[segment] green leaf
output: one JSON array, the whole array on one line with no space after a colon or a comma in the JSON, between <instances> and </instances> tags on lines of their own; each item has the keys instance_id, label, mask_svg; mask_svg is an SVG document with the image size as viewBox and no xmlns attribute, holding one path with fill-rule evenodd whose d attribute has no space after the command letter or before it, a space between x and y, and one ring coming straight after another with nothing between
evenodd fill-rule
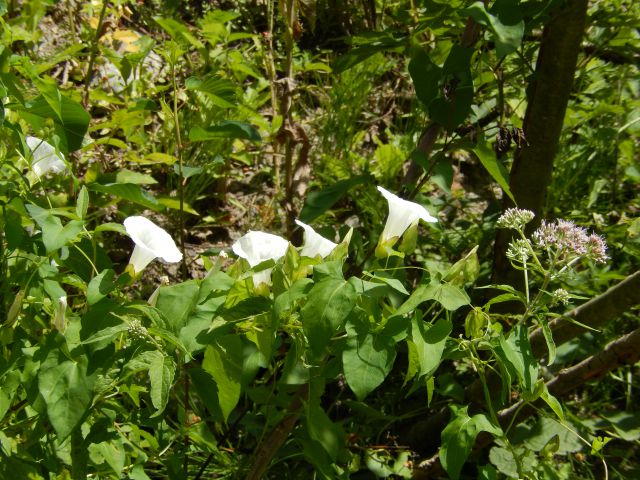
<instances>
[{"instance_id":1,"label":"green leaf","mask_svg":"<svg viewBox=\"0 0 640 480\"><path fill-rule=\"evenodd\" d=\"M322 353L332 337L342 325L353 309L356 301L356 293L354 287L344 279L326 278L313 286L309 292L307 302L301 311L303 328L312 350L317 354Z\"/></svg>"},{"instance_id":2,"label":"green leaf","mask_svg":"<svg viewBox=\"0 0 640 480\"><path fill-rule=\"evenodd\" d=\"M44 209L33 204L27 204L26 208L31 216L42 229L42 239L47 252L54 251L66 245L76 238L83 230L83 222L78 220L72 220L63 226L61 220L56 216L52 214L50 210Z\"/></svg>"},{"instance_id":3,"label":"green leaf","mask_svg":"<svg viewBox=\"0 0 640 480\"><path fill-rule=\"evenodd\" d=\"M186 25L174 19L156 16L154 19L175 41L185 46L190 45L198 49L203 49L204 45L190 32Z\"/></svg>"},{"instance_id":4,"label":"green leaf","mask_svg":"<svg viewBox=\"0 0 640 480\"><path fill-rule=\"evenodd\" d=\"M440 364L448 336L451 332L452 328L452 323L447 319L442 318L432 325L428 327L419 316L415 315L412 320L412 332L411 337L412 341L415 346L420 368L419 372L420 376L431 376Z\"/></svg>"},{"instance_id":5,"label":"green leaf","mask_svg":"<svg viewBox=\"0 0 640 480\"><path fill-rule=\"evenodd\" d=\"M244 122L230 120L226 120L217 125L205 128L197 126L193 127L189 132L189 140L194 141L204 141L223 138L236 139L244 139L258 142L262 140L258 130L249 124Z\"/></svg>"},{"instance_id":6,"label":"green leaf","mask_svg":"<svg viewBox=\"0 0 640 480\"><path fill-rule=\"evenodd\" d=\"M310 438L318 442L323 448L333 462L335 462L339 452L340 448L343 443L344 432L334 423L330 419L322 408L315 402L309 402L306 413L306 426Z\"/></svg>"},{"instance_id":7,"label":"green leaf","mask_svg":"<svg viewBox=\"0 0 640 480\"><path fill-rule=\"evenodd\" d=\"M518 325L513 328L507 340L501 334L500 339L500 345L501 349L504 354L504 359L515 373L522 388L530 393L534 392L538 375L538 364L533 354L529 340L526 327Z\"/></svg>"},{"instance_id":8,"label":"green leaf","mask_svg":"<svg viewBox=\"0 0 640 480\"><path fill-rule=\"evenodd\" d=\"M128 183L121 184L117 183L105 184L92 183L88 185L89 189L110 195L114 195L120 199L132 202L146 207L156 211L162 211L164 208L151 194L142 189L139 185Z\"/></svg>"},{"instance_id":9,"label":"green leaf","mask_svg":"<svg viewBox=\"0 0 640 480\"><path fill-rule=\"evenodd\" d=\"M302 209L299 217L302 222L310 223L329 209L342 198L354 187L358 185L369 183L371 177L367 175L359 175L361 176L352 177L348 179L338 181L323 190L309 193Z\"/></svg>"},{"instance_id":10,"label":"green leaf","mask_svg":"<svg viewBox=\"0 0 640 480\"><path fill-rule=\"evenodd\" d=\"M503 435L501 429L491 423L485 415L479 414L469 417L467 411L468 407L451 406L452 414L453 418L441 433L440 461L443 467L446 471L451 479L458 480L463 466L474 444L476 437L481 431L485 431L497 436Z\"/></svg>"},{"instance_id":11,"label":"green leaf","mask_svg":"<svg viewBox=\"0 0 640 480\"><path fill-rule=\"evenodd\" d=\"M470 300L465 291L451 284L445 283L433 282L427 285L419 285L411 295L398 309L395 315L403 315L412 312L422 303L429 300L437 300L446 310L454 311L461 307L470 303Z\"/></svg>"},{"instance_id":12,"label":"green leaf","mask_svg":"<svg viewBox=\"0 0 640 480\"><path fill-rule=\"evenodd\" d=\"M89 204L89 195L85 185L83 185L80 190L77 200L76 209L76 214L82 219L84 219L87 213L88 208Z\"/></svg>"},{"instance_id":13,"label":"green leaf","mask_svg":"<svg viewBox=\"0 0 640 480\"><path fill-rule=\"evenodd\" d=\"M523 38L525 25L522 19L522 14L519 10L518 2L503 2L496 1L492 10L496 10L495 15L487 11L483 2L479 1L467 8L459 11L459 16L464 17L470 16L478 23L491 29L496 46L496 53L499 58L517 50L521 43Z\"/></svg>"},{"instance_id":14,"label":"green leaf","mask_svg":"<svg viewBox=\"0 0 640 480\"><path fill-rule=\"evenodd\" d=\"M482 164L495 181L496 181L513 202L516 203L515 199L509 187L509 175L505 167L496 156L495 152L491 148L486 142L478 142L476 148L472 149Z\"/></svg>"},{"instance_id":15,"label":"green leaf","mask_svg":"<svg viewBox=\"0 0 640 480\"><path fill-rule=\"evenodd\" d=\"M87 374L87 357L83 356L73 361L66 359L57 349L49 353L38 374L38 385L39 391L45 401L48 417L60 441L64 440L80 423L91 403L93 382L94 377Z\"/></svg>"},{"instance_id":16,"label":"green leaf","mask_svg":"<svg viewBox=\"0 0 640 480\"><path fill-rule=\"evenodd\" d=\"M477 255L478 246L476 246L464 257L453 265L446 274L443 279L445 281L457 286L464 286L465 284L474 282L480 274L480 266Z\"/></svg>"},{"instance_id":17,"label":"green leaf","mask_svg":"<svg viewBox=\"0 0 640 480\"><path fill-rule=\"evenodd\" d=\"M156 413L152 416L157 416L163 412L167 404L172 385L176 367L174 360L168 356L159 351L154 351L152 359L150 363L148 372L151 386L150 393L152 404L156 409Z\"/></svg>"},{"instance_id":18,"label":"green leaf","mask_svg":"<svg viewBox=\"0 0 640 480\"><path fill-rule=\"evenodd\" d=\"M218 389L218 403L225 421L240 400L243 362L242 357L242 343L240 337L233 335L228 335L218 338L216 342L205 349L204 359L202 365L203 369L211 375L215 381Z\"/></svg>"},{"instance_id":19,"label":"green leaf","mask_svg":"<svg viewBox=\"0 0 640 480\"><path fill-rule=\"evenodd\" d=\"M221 78L215 74L210 74L201 79L195 77L191 77L186 80L185 85L187 89L205 93L209 95L215 105L222 108L234 108L237 102L236 93L236 87L230 80Z\"/></svg>"},{"instance_id":20,"label":"green leaf","mask_svg":"<svg viewBox=\"0 0 640 480\"><path fill-rule=\"evenodd\" d=\"M419 50L413 57L410 62L408 68L411 77L416 91L416 95L421 102L428 108L432 101L437 98L440 92L439 84L442 74L442 68L436 65L425 51Z\"/></svg>"},{"instance_id":21,"label":"green leaf","mask_svg":"<svg viewBox=\"0 0 640 480\"><path fill-rule=\"evenodd\" d=\"M428 111L433 120L444 127L450 132L465 121L471 111L474 95L473 83L470 70L470 63L474 50L470 48L466 48L455 44L451 49L443 67L442 74L445 81L441 91L447 91L446 95L443 93L431 102Z\"/></svg>"},{"instance_id":22,"label":"green leaf","mask_svg":"<svg viewBox=\"0 0 640 480\"><path fill-rule=\"evenodd\" d=\"M564 420L564 413L561 405L557 398L550 393L546 385L544 385L543 389L540 396L546 404L550 407L560 420Z\"/></svg>"},{"instance_id":23,"label":"green leaf","mask_svg":"<svg viewBox=\"0 0 640 480\"><path fill-rule=\"evenodd\" d=\"M170 328L177 334L180 330L186 324L189 317L196 307L199 297L200 289L198 283L193 280L177 284L160 288L158 298L156 304L156 308L168 319Z\"/></svg>"},{"instance_id":24,"label":"green leaf","mask_svg":"<svg viewBox=\"0 0 640 480\"><path fill-rule=\"evenodd\" d=\"M361 400L382 383L391 370L396 357L395 344L392 339L381 335L374 335L367 331L368 318L356 317L346 325L347 331L347 342L342 354L343 369L347 383L358 399Z\"/></svg>"},{"instance_id":25,"label":"green leaf","mask_svg":"<svg viewBox=\"0 0 640 480\"><path fill-rule=\"evenodd\" d=\"M548 358L547 365L552 365L555 360L556 356L556 346L554 341L552 332L547 319L543 318L541 321L541 326L542 330L547 346L549 355Z\"/></svg>"},{"instance_id":26,"label":"green leaf","mask_svg":"<svg viewBox=\"0 0 640 480\"><path fill-rule=\"evenodd\" d=\"M25 117L29 121L28 115L49 119L53 120L54 128L55 133L60 137L61 141L59 145L60 150L65 154L79 149L82 147L83 140L88 128L91 117L79 103L60 94L55 85L48 85L40 82L39 86L42 94L32 101L26 104L23 112L28 113Z\"/></svg>"},{"instance_id":27,"label":"green leaf","mask_svg":"<svg viewBox=\"0 0 640 480\"><path fill-rule=\"evenodd\" d=\"M115 275L114 271L110 269L105 269L93 278L91 280L87 288L87 303L91 305L96 303L105 297L118 286L123 285L126 281L125 276L114 279Z\"/></svg>"}]
</instances>

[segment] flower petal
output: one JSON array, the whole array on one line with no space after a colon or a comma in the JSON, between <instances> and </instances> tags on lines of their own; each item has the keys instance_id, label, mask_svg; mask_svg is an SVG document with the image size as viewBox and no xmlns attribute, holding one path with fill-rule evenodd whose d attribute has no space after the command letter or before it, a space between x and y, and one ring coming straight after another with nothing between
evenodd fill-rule
<instances>
[{"instance_id":1,"label":"flower petal","mask_svg":"<svg viewBox=\"0 0 640 480\"><path fill-rule=\"evenodd\" d=\"M141 216L132 216L125 219L123 223L128 234L136 244L130 262L133 265L136 272L140 272L149 263L155 258L161 258L164 262L174 263L182 260L182 255L171 236L165 230L146 218Z\"/></svg>"},{"instance_id":2,"label":"flower petal","mask_svg":"<svg viewBox=\"0 0 640 480\"><path fill-rule=\"evenodd\" d=\"M50 172L55 173L61 173L65 172L67 168L62 155L58 153L54 147L44 140L31 136L27 136L25 140L28 147L31 151L31 167L35 174L40 177Z\"/></svg>"},{"instance_id":3,"label":"flower petal","mask_svg":"<svg viewBox=\"0 0 640 480\"><path fill-rule=\"evenodd\" d=\"M337 246L337 244L327 239L319 234L310 226L296 219L295 223L304 229L304 243L300 253L302 256L315 257L319 255L323 258L330 254Z\"/></svg>"},{"instance_id":4,"label":"flower petal","mask_svg":"<svg viewBox=\"0 0 640 480\"><path fill-rule=\"evenodd\" d=\"M276 261L285 254L289 244L287 240L279 236L259 231L250 231L235 242L232 246L232 250L239 256L247 260L251 267L270 259Z\"/></svg>"},{"instance_id":5,"label":"flower petal","mask_svg":"<svg viewBox=\"0 0 640 480\"><path fill-rule=\"evenodd\" d=\"M388 202L389 208L389 214L381 238L381 243L384 243L394 238L400 237L412 224L416 223L421 219L427 222L433 223L438 221L436 217L431 216L427 210L420 204L402 199L378 185L378 189Z\"/></svg>"}]
</instances>

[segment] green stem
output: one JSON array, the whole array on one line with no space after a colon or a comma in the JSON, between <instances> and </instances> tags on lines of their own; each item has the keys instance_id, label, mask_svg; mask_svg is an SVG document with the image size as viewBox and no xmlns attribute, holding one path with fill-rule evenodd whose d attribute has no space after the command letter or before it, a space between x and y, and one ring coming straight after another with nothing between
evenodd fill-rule
<instances>
[{"instance_id":1,"label":"green stem","mask_svg":"<svg viewBox=\"0 0 640 480\"><path fill-rule=\"evenodd\" d=\"M85 109L87 108L89 101L89 92L93 69L98 50L98 42L100 38L106 12L108 1L103 1L102 7L97 27L96 28L95 34L91 44L91 50L87 72L85 79L83 97L82 103Z\"/></svg>"},{"instance_id":2,"label":"green stem","mask_svg":"<svg viewBox=\"0 0 640 480\"><path fill-rule=\"evenodd\" d=\"M175 64L177 59L172 54L171 69L171 79L173 91L173 107L174 125L176 136L176 156L178 159L178 169L179 181L178 185L179 205L179 234L180 248L183 254L181 266L182 280L187 281L187 264L185 248L184 223L184 199L183 166L183 158L182 154L183 148L178 111L178 92L176 80Z\"/></svg>"}]
</instances>

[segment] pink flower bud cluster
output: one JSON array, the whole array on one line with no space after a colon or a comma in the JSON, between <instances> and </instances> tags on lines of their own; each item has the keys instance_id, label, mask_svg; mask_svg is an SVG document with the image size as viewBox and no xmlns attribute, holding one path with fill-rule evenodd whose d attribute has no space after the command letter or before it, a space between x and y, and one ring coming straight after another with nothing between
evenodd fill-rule
<instances>
[{"instance_id":1,"label":"pink flower bud cluster","mask_svg":"<svg viewBox=\"0 0 640 480\"><path fill-rule=\"evenodd\" d=\"M540 227L534 232L533 237L534 242L541 247L552 250L558 253L560 257L566 259L572 257L584 256L596 262L602 263L607 260L606 249L606 245L603 239L599 236L595 234L588 234L587 230L574 224L573 222L565 220L558 220L552 223L543 221Z\"/></svg>"}]
</instances>

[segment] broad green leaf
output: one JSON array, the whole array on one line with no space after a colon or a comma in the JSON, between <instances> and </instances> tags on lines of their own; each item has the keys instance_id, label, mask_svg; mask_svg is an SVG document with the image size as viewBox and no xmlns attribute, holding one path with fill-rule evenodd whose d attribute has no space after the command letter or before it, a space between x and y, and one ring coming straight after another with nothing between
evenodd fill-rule
<instances>
[{"instance_id":1,"label":"broad green leaf","mask_svg":"<svg viewBox=\"0 0 640 480\"><path fill-rule=\"evenodd\" d=\"M49 353L38 374L38 388L45 402L49 419L60 441L66 438L79 425L91 403L94 377L87 374L87 356L82 356L72 361L64 357L57 349Z\"/></svg>"},{"instance_id":2,"label":"broad green leaf","mask_svg":"<svg viewBox=\"0 0 640 480\"><path fill-rule=\"evenodd\" d=\"M517 465L519 463L523 471L531 471L538 461L535 457L534 453L528 450L524 450L519 453L517 462L512 451L506 448L495 446L489 451L489 460L498 470L501 473L509 478L518 478L519 476Z\"/></svg>"},{"instance_id":3,"label":"broad green leaf","mask_svg":"<svg viewBox=\"0 0 640 480\"><path fill-rule=\"evenodd\" d=\"M433 120L451 132L465 121L471 111L474 95L473 83L470 70L470 63L474 50L470 48L466 48L455 44L451 49L442 69L443 77L449 79L442 89L443 93L431 102L428 111Z\"/></svg>"},{"instance_id":4,"label":"broad green leaf","mask_svg":"<svg viewBox=\"0 0 640 480\"><path fill-rule=\"evenodd\" d=\"M459 11L459 15L463 17L471 16L478 23L491 29L496 45L496 53L499 58L515 51L520 46L524 34L525 24L522 18L522 14L519 10L518 2L495 2L495 12L488 12L483 2L479 1L467 8Z\"/></svg>"},{"instance_id":5,"label":"broad green leaf","mask_svg":"<svg viewBox=\"0 0 640 480\"><path fill-rule=\"evenodd\" d=\"M243 364L242 355L242 343L240 337L233 335L226 335L228 336L219 337L216 342L205 349L204 359L202 365L204 370L212 376L216 383L218 390L218 403L225 421L236 406L240 398L241 391L242 373Z\"/></svg>"},{"instance_id":6,"label":"broad green leaf","mask_svg":"<svg viewBox=\"0 0 640 480\"><path fill-rule=\"evenodd\" d=\"M500 346L506 360L515 373L522 388L528 392L533 393L535 388L538 375L538 363L533 354L529 340L526 327L517 324L510 333L509 337L506 339L501 334L500 339Z\"/></svg>"},{"instance_id":7,"label":"broad green leaf","mask_svg":"<svg viewBox=\"0 0 640 480\"><path fill-rule=\"evenodd\" d=\"M336 461L340 448L343 443L344 432L340 429L338 425L331 421L323 409L315 402L309 402L305 417L307 430L310 437L321 445L332 461Z\"/></svg>"},{"instance_id":8,"label":"broad green leaf","mask_svg":"<svg viewBox=\"0 0 640 480\"><path fill-rule=\"evenodd\" d=\"M497 157L492 148L485 142L478 142L476 148L472 149L480 161L487 171L514 203L516 202L509 186L509 174L505 167Z\"/></svg>"},{"instance_id":9,"label":"broad green leaf","mask_svg":"<svg viewBox=\"0 0 640 480\"><path fill-rule=\"evenodd\" d=\"M464 290L451 284L445 283L431 282L433 283L419 285L411 295L397 310L396 315L403 315L411 312L425 301L434 300L438 302L447 310L454 311L461 307L470 303L470 299Z\"/></svg>"},{"instance_id":10,"label":"broad green leaf","mask_svg":"<svg viewBox=\"0 0 640 480\"><path fill-rule=\"evenodd\" d=\"M176 334L186 324L187 320L196 307L200 291L199 284L195 281L189 281L177 284L160 288L159 294L156 304L156 308L167 318L170 323L170 327Z\"/></svg>"},{"instance_id":11,"label":"broad green leaf","mask_svg":"<svg viewBox=\"0 0 640 480\"><path fill-rule=\"evenodd\" d=\"M484 335L484 331L490 321L490 316L479 307L475 307L470 310L465 318L465 336L470 339L479 338Z\"/></svg>"},{"instance_id":12,"label":"broad green leaf","mask_svg":"<svg viewBox=\"0 0 640 480\"><path fill-rule=\"evenodd\" d=\"M414 55L409 64L408 69L414 85L418 99L428 108L431 103L439 94L441 90L439 84L442 74L442 68L436 65L425 51L421 49Z\"/></svg>"},{"instance_id":13,"label":"broad green leaf","mask_svg":"<svg viewBox=\"0 0 640 480\"><path fill-rule=\"evenodd\" d=\"M446 471L451 479L458 480L463 466L474 444L476 437L481 431L485 431L497 436L502 435L502 430L498 427L493 425L484 414L477 414L469 418L467 411L468 407L451 406L452 414L452 419L442 432L441 436L440 459L443 467Z\"/></svg>"},{"instance_id":14,"label":"broad green leaf","mask_svg":"<svg viewBox=\"0 0 640 480\"><path fill-rule=\"evenodd\" d=\"M201 79L195 77L191 77L186 80L185 85L188 90L200 91L209 95L216 106L223 108L233 108L237 105L236 91L236 87L230 80L222 78L216 75L210 74Z\"/></svg>"},{"instance_id":15,"label":"broad green leaf","mask_svg":"<svg viewBox=\"0 0 640 480\"><path fill-rule=\"evenodd\" d=\"M337 202L347 194L349 190L358 185L369 183L371 181L371 177L367 175L359 175L361 176L352 177L348 179L340 180L322 190L309 193L302 209L299 217L302 222L310 223L332 207Z\"/></svg>"},{"instance_id":16,"label":"broad green leaf","mask_svg":"<svg viewBox=\"0 0 640 480\"><path fill-rule=\"evenodd\" d=\"M156 408L156 412L153 416L161 414L164 410L168 401L175 373L176 367L174 360L168 356L159 351L154 351L152 359L150 363L148 372L151 386L150 393L152 404Z\"/></svg>"},{"instance_id":17,"label":"broad green leaf","mask_svg":"<svg viewBox=\"0 0 640 480\"><path fill-rule=\"evenodd\" d=\"M417 315L412 318L412 329L411 338L412 342L415 346L420 368L419 372L420 376L431 376L440 364L448 336L451 332L452 328L451 322L447 319L442 318L432 325L428 327Z\"/></svg>"},{"instance_id":18,"label":"broad green leaf","mask_svg":"<svg viewBox=\"0 0 640 480\"><path fill-rule=\"evenodd\" d=\"M33 204L27 204L26 208L31 216L42 229L42 239L47 252L54 251L66 245L76 238L83 231L83 222L78 220L72 220L63 226L60 218L52 214L50 210L44 209Z\"/></svg>"},{"instance_id":19,"label":"broad green leaf","mask_svg":"<svg viewBox=\"0 0 640 480\"><path fill-rule=\"evenodd\" d=\"M476 246L464 257L453 265L442 280L449 282L453 285L461 287L468 283L472 283L476 280L480 272L480 266L477 255L478 246Z\"/></svg>"},{"instance_id":20,"label":"broad green leaf","mask_svg":"<svg viewBox=\"0 0 640 480\"><path fill-rule=\"evenodd\" d=\"M90 116L79 103L61 94L55 83L39 81L38 85L42 94L28 103L22 112L26 113L25 119L29 120L29 115L53 120L54 130L61 140L59 147L64 154L80 149L90 121Z\"/></svg>"},{"instance_id":21,"label":"broad green leaf","mask_svg":"<svg viewBox=\"0 0 640 480\"><path fill-rule=\"evenodd\" d=\"M311 349L317 354L322 353L332 337L342 325L353 309L356 301L356 293L354 287L344 279L326 278L313 286L309 292L307 302L301 311L303 328Z\"/></svg>"},{"instance_id":22,"label":"broad green leaf","mask_svg":"<svg viewBox=\"0 0 640 480\"><path fill-rule=\"evenodd\" d=\"M0 381L2 382L2 387L0 390L0 419L1 421L11 406L14 397L19 386L21 385L20 372L15 370L10 370L3 375Z\"/></svg>"},{"instance_id":23,"label":"broad green leaf","mask_svg":"<svg viewBox=\"0 0 640 480\"><path fill-rule=\"evenodd\" d=\"M118 197L119 199L129 201L146 207L156 211L162 211L164 208L151 194L142 189L139 185L128 183L118 184L120 183L112 183L103 185L98 183L92 183L88 185L89 189Z\"/></svg>"},{"instance_id":24,"label":"broad green leaf","mask_svg":"<svg viewBox=\"0 0 640 480\"><path fill-rule=\"evenodd\" d=\"M278 318L282 317L284 313L292 309L296 301L306 298L310 289L312 288L313 282L311 279L306 278L295 281L291 286L291 287L275 298L274 305L274 313Z\"/></svg>"},{"instance_id":25,"label":"broad green leaf","mask_svg":"<svg viewBox=\"0 0 640 480\"><path fill-rule=\"evenodd\" d=\"M85 185L84 184L81 188L77 198L76 209L76 214L82 219L84 219L87 213L89 204L89 195Z\"/></svg>"},{"instance_id":26,"label":"broad green leaf","mask_svg":"<svg viewBox=\"0 0 640 480\"><path fill-rule=\"evenodd\" d=\"M194 141L203 141L223 138L234 139L244 139L256 142L261 141L261 137L257 129L247 123L233 120L226 120L217 125L205 128L198 126L193 127L189 132L189 140Z\"/></svg>"},{"instance_id":27,"label":"broad green leaf","mask_svg":"<svg viewBox=\"0 0 640 480\"><path fill-rule=\"evenodd\" d=\"M382 383L391 370L396 357L395 344L392 340L380 335L374 335L350 322L347 325L347 343L342 354L343 367L346 381L359 400L363 400L367 395ZM366 318L362 322L369 322Z\"/></svg>"},{"instance_id":28,"label":"broad green leaf","mask_svg":"<svg viewBox=\"0 0 640 480\"><path fill-rule=\"evenodd\" d=\"M181 177L186 179L199 174L204 171L203 167L196 167L183 165L181 169L179 164L174 164L173 167L174 172L178 175L180 175L180 170L182 173Z\"/></svg>"},{"instance_id":29,"label":"broad green leaf","mask_svg":"<svg viewBox=\"0 0 640 480\"><path fill-rule=\"evenodd\" d=\"M114 280L115 272L109 268L101 272L93 278L91 280L87 288L87 301L89 305L96 303L106 296L117 287L125 283L126 279L123 277L119 277Z\"/></svg>"}]
</instances>

